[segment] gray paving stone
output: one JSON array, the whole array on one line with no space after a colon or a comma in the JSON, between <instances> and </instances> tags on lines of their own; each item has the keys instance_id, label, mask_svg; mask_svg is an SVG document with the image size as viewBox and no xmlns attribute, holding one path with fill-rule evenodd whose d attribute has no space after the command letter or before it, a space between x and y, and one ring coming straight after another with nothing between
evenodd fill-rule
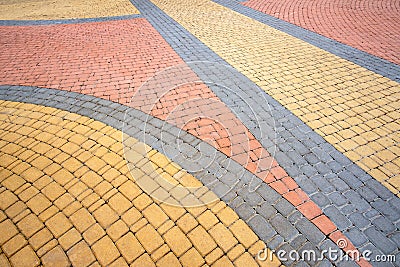
<instances>
[{"instance_id":1,"label":"gray paving stone","mask_svg":"<svg viewBox=\"0 0 400 267\"><path fill-rule=\"evenodd\" d=\"M349 218L352 223L357 227L361 229L363 229L368 226L370 225L370 221L366 219L363 215L363 214L357 212L349 215Z\"/></svg>"},{"instance_id":2,"label":"gray paving stone","mask_svg":"<svg viewBox=\"0 0 400 267\"><path fill-rule=\"evenodd\" d=\"M260 238L264 240L268 240L272 238L273 236L277 234L275 230L273 228L263 217L259 215L255 215L255 216L251 218L248 222L249 225L253 230Z\"/></svg>"},{"instance_id":3,"label":"gray paving stone","mask_svg":"<svg viewBox=\"0 0 400 267\"><path fill-rule=\"evenodd\" d=\"M289 202L286 199L282 198L281 198L274 206L282 215L286 217L290 215L295 209L295 207Z\"/></svg>"},{"instance_id":4,"label":"gray paving stone","mask_svg":"<svg viewBox=\"0 0 400 267\"><path fill-rule=\"evenodd\" d=\"M273 189L269 186L267 184L263 183L264 184L261 184L259 188L257 188L256 192L266 201L269 203L273 204L274 203L279 199L281 199L281 196Z\"/></svg>"},{"instance_id":5,"label":"gray paving stone","mask_svg":"<svg viewBox=\"0 0 400 267\"><path fill-rule=\"evenodd\" d=\"M360 247L367 243L368 239L366 238L364 234L355 227L351 227L345 234L356 247Z\"/></svg>"},{"instance_id":6,"label":"gray paving stone","mask_svg":"<svg viewBox=\"0 0 400 267\"><path fill-rule=\"evenodd\" d=\"M273 216L277 214L277 210L270 204L266 202L265 201L262 205L256 208L257 213L258 213L265 218L268 219L272 218Z\"/></svg>"},{"instance_id":7,"label":"gray paving stone","mask_svg":"<svg viewBox=\"0 0 400 267\"><path fill-rule=\"evenodd\" d=\"M298 235L298 231L293 227L291 223L288 222L286 218L285 218L280 214L278 214L275 216L269 221L273 228L286 240L290 240L294 238L294 237Z\"/></svg>"},{"instance_id":8,"label":"gray paving stone","mask_svg":"<svg viewBox=\"0 0 400 267\"><path fill-rule=\"evenodd\" d=\"M397 248L396 244L389 240L380 232L375 229L375 227L369 227L369 228L365 230L365 234L372 242L376 247L380 249L386 254L390 254L394 252Z\"/></svg>"},{"instance_id":9,"label":"gray paving stone","mask_svg":"<svg viewBox=\"0 0 400 267\"><path fill-rule=\"evenodd\" d=\"M384 233L389 234L395 231L396 229L396 228L389 220L382 216L379 216L379 217L375 219L372 221L373 225L375 225L377 229L379 229L384 232Z\"/></svg>"},{"instance_id":10,"label":"gray paving stone","mask_svg":"<svg viewBox=\"0 0 400 267\"><path fill-rule=\"evenodd\" d=\"M381 199L379 199L371 203L372 207L373 207L379 211L382 214L392 221L396 221L400 219L400 213L393 209L389 203Z\"/></svg>"},{"instance_id":11,"label":"gray paving stone","mask_svg":"<svg viewBox=\"0 0 400 267\"><path fill-rule=\"evenodd\" d=\"M246 221L250 218L255 214L255 210L251 207L249 206L245 203L242 204L235 209L237 210L235 210L237 213L242 219Z\"/></svg>"},{"instance_id":12,"label":"gray paving stone","mask_svg":"<svg viewBox=\"0 0 400 267\"><path fill-rule=\"evenodd\" d=\"M308 220L305 218L301 218L295 225L296 228L310 241L314 244L318 244L323 240L325 239L325 235L313 224Z\"/></svg>"},{"instance_id":13,"label":"gray paving stone","mask_svg":"<svg viewBox=\"0 0 400 267\"><path fill-rule=\"evenodd\" d=\"M329 206L323 210L326 215L333 221L338 228L338 229L342 231L351 226L352 224L337 208L333 206Z\"/></svg>"},{"instance_id":14,"label":"gray paving stone","mask_svg":"<svg viewBox=\"0 0 400 267\"><path fill-rule=\"evenodd\" d=\"M322 209L331 204L330 200L323 194L318 192L312 195L311 194L311 199Z\"/></svg>"}]
</instances>

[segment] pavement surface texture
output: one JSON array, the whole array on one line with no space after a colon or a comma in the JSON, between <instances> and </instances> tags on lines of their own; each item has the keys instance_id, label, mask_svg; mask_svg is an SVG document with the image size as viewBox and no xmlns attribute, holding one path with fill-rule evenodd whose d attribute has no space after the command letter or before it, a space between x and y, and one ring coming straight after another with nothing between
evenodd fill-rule
<instances>
[{"instance_id":1,"label":"pavement surface texture","mask_svg":"<svg viewBox=\"0 0 400 267\"><path fill-rule=\"evenodd\" d=\"M335 2L206 0L32 1L0 1L0 121L0 266L346 266L400 266L400 87L398 3L394 1L366 2Z\"/></svg>"}]
</instances>

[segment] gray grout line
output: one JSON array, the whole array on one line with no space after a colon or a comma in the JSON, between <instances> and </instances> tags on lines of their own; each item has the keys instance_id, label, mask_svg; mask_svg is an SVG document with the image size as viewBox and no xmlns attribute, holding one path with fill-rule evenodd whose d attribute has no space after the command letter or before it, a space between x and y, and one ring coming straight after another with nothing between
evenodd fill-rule
<instances>
[{"instance_id":1,"label":"gray grout line","mask_svg":"<svg viewBox=\"0 0 400 267\"><path fill-rule=\"evenodd\" d=\"M398 247L400 223L400 199L335 148L288 110L252 82L245 76L234 69L222 72L217 68L202 68L201 64L195 64L190 68L204 81L208 81L208 76L221 77L220 84L236 92L236 96L227 92L219 86L209 86L212 91L232 110L250 131L299 185L353 243L361 243L359 247L361 251L371 247L382 255L385 250L400 256ZM200 61L213 61L229 66L224 60L157 7L149 1L131 0L143 15L171 46L185 62ZM261 136L266 133L252 121L243 99L252 104L253 109L268 127L275 127L277 136ZM361 230L362 236L349 235L348 231L355 229L355 220L358 216L368 222ZM379 221L384 220L394 231L386 232L380 229ZM359 199L365 200L364 207L359 209ZM267 103L270 109L265 108Z\"/></svg>"},{"instance_id":2,"label":"gray grout line","mask_svg":"<svg viewBox=\"0 0 400 267\"><path fill-rule=\"evenodd\" d=\"M124 20L139 18L143 18L144 17L140 14L134 14L130 15L116 16L106 17L90 18L68 19L46 20L0 20L0 26L25 26L46 25L50 25L71 24L88 23L109 21Z\"/></svg>"},{"instance_id":3,"label":"gray grout line","mask_svg":"<svg viewBox=\"0 0 400 267\"><path fill-rule=\"evenodd\" d=\"M140 111L117 103L95 97L72 92L33 87L17 86L0 86L0 99L46 106L68 111L100 121L108 125L125 133L145 143L169 157L187 171L195 167L200 171L190 172L233 209L271 249L300 250L304 247L314 249L319 256L323 248L340 249L332 242L314 225L307 219L291 204L267 184L263 182L236 162L220 152L210 145L186 132L181 137L177 134L181 130L176 127ZM203 157L212 157L208 155L215 155L210 166L204 165L211 160L198 161L196 167L190 162L181 159L188 158L191 151L196 151ZM254 179L260 182L256 191L249 191L249 183ZM185 143L190 149L178 151L173 145L179 142ZM161 133L167 133L173 136L173 140L164 140L159 138ZM192 138L190 142L185 142L185 135L190 135ZM228 181L225 177L234 177ZM125 116L129 116L129 120L125 120ZM284 262L289 266L292 262ZM150 128L144 133L145 128ZM146 124L146 118L150 118ZM326 260L329 266L333 266ZM311 267L315 264L311 262Z\"/></svg>"},{"instance_id":4,"label":"gray grout line","mask_svg":"<svg viewBox=\"0 0 400 267\"><path fill-rule=\"evenodd\" d=\"M285 21L264 13L243 5L239 1L211 0L214 2L231 9L239 13L290 35L331 53L381 75L397 82L400 82L400 66L382 58L373 55L319 34Z\"/></svg>"}]
</instances>

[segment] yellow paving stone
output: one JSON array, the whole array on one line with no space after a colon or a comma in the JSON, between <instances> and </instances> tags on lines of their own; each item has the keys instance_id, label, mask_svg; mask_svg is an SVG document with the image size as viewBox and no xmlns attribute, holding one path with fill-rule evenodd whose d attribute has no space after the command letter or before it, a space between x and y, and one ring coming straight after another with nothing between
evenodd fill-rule
<instances>
[{"instance_id":1,"label":"yellow paving stone","mask_svg":"<svg viewBox=\"0 0 400 267\"><path fill-rule=\"evenodd\" d=\"M103 205L93 213L93 214L96 219L100 224L102 227L106 228L116 221L118 218L118 216L116 212L111 209L108 205Z\"/></svg>"},{"instance_id":2,"label":"yellow paving stone","mask_svg":"<svg viewBox=\"0 0 400 267\"><path fill-rule=\"evenodd\" d=\"M94 260L95 262L95 257L92 252L88 245L83 241L81 241L73 247L67 252L69 259L74 266L89 266Z\"/></svg>"},{"instance_id":3,"label":"yellow paving stone","mask_svg":"<svg viewBox=\"0 0 400 267\"><path fill-rule=\"evenodd\" d=\"M58 241L63 249L66 251L68 250L74 245L82 239L82 236L74 227L67 232L61 236L58 240Z\"/></svg>"},{"instance_id":4,"label":"yellow paving stone","mask_svg":"<svg viewBox=\"0 0 400 267\"><path fill-rule=\"evenodd\" d=\"M238 242L234 237L230 231L223 226L223 224L219 223L212 227L209 231L210 235L212 236L215 241L221 248L224 252L226 252L230 250L233 246L235 246Z\"/></svg>"},{"instance_id":5,"label":"yellow paving stone","mask_svg":"<svg viewBox=\"0 0 400 267\"><path fill-rule=\"evenodd\" d=\"M87 230L83 233L83 236L86 242L90 245L91 245L98 240L103 237L106 233L100 225L96 223L96 224L93 225Z\"/></svg>"},{"instance_id":6,"label":"yellow paving stone","mask_svg":"<svg viewBox=\"0 0 400 267\"><path fill-rule=\"evenodd\" d=\"M157 232L161 235L162 235L168 231L173 227L175 226L175 223L171 220L167 220L166 222L157 229Z\"/></svg>"},{"instance_id":7,"label":"yellow paving stone","mask_svg":"<svg viewBox=\"0 0 400 267\"><path fill-rule=\"evenodd\" d=\"M108 202L111 208L116 211L119 215L121 215L130 208L132 207L132 203L124 196L122 194L118 192L110 198Z\"/></svg>"},{"instance_id":8,"label":"yellow paving stone","mask_svg":"<svg viewBox=\"0 0 400 267\"><path fill-rule=\"evenodd\" d=\"M57 213L57 214L45 222L45 223L48 228L57 239L59 237L67 231L72 227L72 225L66 216L62 213Z\"/></svg>"},{"instance_id":9,"label":"yellow paving stone","mask_svg":"<svg viewBox=\"0 0 400 267\"><path fill-rule=\"evenodd\" d=\"M65 253L61 247L57 246L45 254L41 259L44 266L61 266L59 267L66 266L70 266L70 263Z\"/></svg>"},{"instance_id":10,"label":"yellow paving stone","mask_svg":"<svg viewBox=\"0 0 400 267\"><path fill-rule=\"evenodd\" d=\"M233 261L243 254L245 251L244 245L238 244L228 252L227 255L230 260Z\"/></svg>"},{"instance_id":11,"label":"yellow paving stone","mask_svg":"<svg viewBox=\"0 0 400 267\"><path fill-rule=\"evenodd\" d=\"M145 226L136 233L136 236L139 241L144 248L145 248L148 253L151 253L156 249L162 245L164 241L161 237L151 225L148 224Z\"/></svg>"},{"instance_id":12,"label":"yellow paving stone","mask_svg":"<svg viewBox=\"0 0 400 267\"><path fill-rule=\"evenodd\" d=\"M92 249L96 257L96 258L102 266L105 266L110 264L111 263L120 256L120 254L118 250L115 246L112 240L107 236L105 236L94 244L92 247Z\"/></svg>"},{"instance_id":13,"label":"yellow paving stone","mask_svg":"<svg viewBox=\"0 0 400 267\"><path fill-rule=\"evenodd\" d=\"M20 250L10 258L10 262L15 266L33 266L31 267L37 266L40 264L40 260L30 246L26 246Z\"/></svg>"},{"instance_id":14,"label":"yellow paving stone","mask_svg":"<svg viewBox=\"0 0 400 267\"><path fill-rule=\"evenodd\" d=\"M187 235L190 240L193 244L194 246L201 254L204 257L213 250L217 247L217 245L213 239L206 231L202 226L198 226Z\"/></svg>"},{"instance_id":15,"label":"yellow paving stone","mask_svg":"<svg viewBox=\"0 0 400 267\"><path fill-rule=\"evenodd\" d=\"M237 239L238 239L241 244L247 249L257 241L258 241L258 238L244 221L240 219L233 223L229 228Z\"/></svg>"},{"instance_id":16,"label":"yellow paving stone","mask_svg":"<svg viewBox=\"0 0 400 267\"><path fill-rule=\"evenodd\" d=\"M159 260L156 265L162 267L162 266L166 266L177 267L182 266L179 261L177 257L172 253L170 252Z\"/></svg>"},{"instance_id":17,"label":"yellow paving stone","mask_svg":"<svg viewBox=\"0 0 400 267\"><path fill-rule=\"evenodd\" d=\"M93 217L85 208L81 208L70 216L69 218L72 223L76 228L79 232L83 233L86 230L92 225L96 222Z\"/></svg>"},{"instance_id":18,"label":"yellow paving stone","mask_svg":"<svg viewBox=\"0 0 400 267\"><path fill-rule=\"evenodd\" d=\"M178 220L176 223L185 234L186 234L198 225L198 223L194 217L191 214L187 213L179 219Z\"/></svg>"},{"instance_id":19,"label":"yellow paving stone","mask_svg":"<svg viewBox=\"0 0 400 267\"><path fill-rule=\"evenodd\" d=\"M129 267L129 266L126 262L123 257L119 257L119 258L114 261L114 262L107 266L114 267Z\"/></svg>"},{"instance_id":20,"label":"yellow paving stone","mask_svg":"<svg viewBox=\"0 0 400 267\"><path fill-rule=\"evenodd\" d=\"M50 231L46 228L44 228L35 234L30 238L29 239L29 243L35 251L36 250L37 250L49 241L54 238Z\"/></svg>"},{"instance_id":21,"label":"yellow paving stone","mask_svg":"<svg viewBox=\"0 0 400 267\"><path fill-rule=\"evenodd\" d=\"M17 226L19 229L25 236L29 238L30 237L34 234L40 230L44 227L43 223L34 215L31 213L20 221L20 222L17 223Z\"/></svg>"},{"instance_id":22,"label":"yellow paving stone","mask_svg":"<svg viewBox=\"0 0 400 267\"><path fill-rule=\"evenodd\" d=\"M125 223L121 220L119 220L116 222L107 229L106 231L109 236L114 242L120 238L123 235L129 231L129 229Z\"/></svg>"},{"instance_id":23,"label":"yellow paving stone","mask_svg":"<svg viewBox=\"0 0 400 267\"><path fill-rule=\"evenodd\" d=\"M58 183L52 182L42 189L42 191L50 201L54 201L55 200L66 192Z\"/></svg>"},{"instance_id":24,"label":"yellow paving stone","mask_svg":"<svg viewBox=\"0 0 400 267\"><path fill-rule=\"evenodd\" d=\"M11 264L10 263L4 254L0 254L0 266L9 267L11 267Z\"/></svg>"},{"instance_id":25,"label":"yellow paving stone","mask_svg":"<svg viewBox=\"0 0 400 267\"><path fill-rule=\"evenodd\" d=\"M18 234L8 241L3 245L2 244L2 249L7 256L9 257L13 254L19 250L27 244L27 241L23 235L19 234Z\"/></svg>"},{"instance_id":26,"label":"yellow paving stone","mask_svg":"<svg viewBox=\"0 0 400 267\"><path fill-rule=\"evenodd\" d=\"M206 264L210 265L219 259L225 253L218 247L211 252L205 257Z\"/></svg>"},{"instance_id":27,"label":"yellow paving stone","mask_svg":"<svg viewBox=\"0 0 400 267\"><path fill-rule=\"evenodd\" d=\"M133 207L124 213L121 217L124 222L129 226L130 226L134 223L138 221L142 216L142 215L137 209Z\"/></svg>"},{"instance_id":28,"label":"yellow paving stone","mask_svg":"<svg viewBox=\"0 0 400 267\"><path fill-rule=\"evenodd\" d=\"M189 249L184 255L179 258L181 259L179 259L183 266L190 266L197 267L201 266L204 262L204 260L198 252L193 248Z\"/></svg>"},{"instance_id":29,"label":"yellow paving stone","mask_svg":"<svg viewBox=\"0 0 400 267\"><path fill-rule=\"evenodd\" d=\"M141 212L143 213L143 214L146 218L156 229L164 223L168 218L168 217L159 206L153 203L153 204L149 206Z\"/></svg>"},{"instance_id":30,"label":"yellow paving stone","mask_svg":"<svg viewBox=\"0 0 400 267\"><path fill-rule=\"evenodd\" d=\"M133 262L133 261L146 251L144 249L142 246L133 234L129 232L118 240L116 243L116 245L124 258L129 263Z\"/></svg>"},{"instance_id":31,"label":"yellow paving stone","mask_svg":"<svg viewBox=\"0 0 400 267\"><path fill-rule=\"evenodd\" d=\"M212 267L223 267L227 266L225 267L231 266L233 267L234 266L228 258L227 256L224 256L219 259L213 264L212 263Z\"/></svg>"},{"instance_id":32,"label":"yellow paving stone","mask_svg":"<svg viewBox=\"0 0 400 267\"><path fill-rule=\"evenodd\" d=\"M146 253L142 255L129 266L133 267L154 267L156 266L150 257L147 253Z\"/></svg>"},{"instance_id":33,"label":"yellow paving stone","mask_svg":"<svg viewBox=\"0 0 400 267\"><path fill-rule=\"evenodd\" d=\"M16 196L11 192L7 190L1 193L0 194L0 209L3 210L4 210L13 204L18 200Z\"/></svg>"},{"instance_id":34,"label":"yellow paving stone","mask_svg":"<svg viewBox=\"0 0 400 267\"><path fill-rule=\"evenodd\" d=\"M143 210L152 203L152 201L149 196L146 195L146 194L142 194L135 198L133 202L133 203L135 206L137 208L142 211Z\"/></svg>"},{"instance_id":35,"label":"yellow paving stone","mask_svg":"<svg viewBox=\"0 0 400 267\"><path fill-rule=\"evenodd\" d=\"M160 248L156 249L151 255L151 259L152 258L154 262L156 262L165 255L169 252L170 252L170 249L168 245L167 244L163 244Z\"/></svg>"},{"instance_id":36,"label":"yellow paving stone","mask_svg":"<svg viewBox=\"0 0 400 267\"><path fill-rule=\"evenodd\" d=\"M191 243L184 233L177 227L175 226L166 233L163 236L166 242L174 253L176 255L179 257L184 253L191 247Z\"/></svg>"},{"instance_id":37,"label":"yellow paving stone","mask_svg":"<svg viewBox=\"0 0 400 267\"><path fill-rule=\"evenodd\" d=\"M225 226L230 226L231 224L239 219L238 215L229 207L224 208L224 209L217 213L217 217L219 218L221 222L223 222Z\"/></svg>"}]
</instances>

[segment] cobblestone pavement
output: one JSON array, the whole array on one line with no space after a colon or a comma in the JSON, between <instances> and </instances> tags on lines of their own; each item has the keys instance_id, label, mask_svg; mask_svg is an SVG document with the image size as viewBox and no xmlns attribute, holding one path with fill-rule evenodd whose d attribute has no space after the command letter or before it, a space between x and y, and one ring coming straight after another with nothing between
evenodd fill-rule
<instances>
[{"instance_id":1,"label":"cobblestone pavement","mask_svg":"<svg viewBox=\"0 0 400 267\"><path fill-rule=\"evenodd\" d=\"M400 11L400 2L392 0L372 1L335 1L334 4L323 1L269 1L249 0L242 3L244 5L289 22L356 48L383 58L397 64L400 64L400 58L398 52L400 48L400 43L398 39L400 23L397 18Z\"/></svg>"},{"instance_id":2,"label":"cobblestone pavement","mask_svg":"<svg viewBox=\"0 0 400 267\"><path fill-rule=\"evenodd\" d=\"M67 19L90 18L118 16L136 14L138 13L137 9L127 0L117 0L113 1L109 0L104 1L100 0L80 1L76 0L56 1L48 0L0 0L0 20L44 20Z\"/></svg>"},{"instance_id":3,"label":"cobblestone pavement","mask_svg":"<svg viewBox=\"0 0 400 267\"><path fill-rule=\"evenodd\" d=\"M336 250L345 253L363 253L371 251L372 258L381 255L399 256L400 237L399 162L399 66L366 53L297 27L250 8L237 1L137 1L126 2L92 1L89 8L87 3L32 1L2 3L0 27L2 53L0 59L1 177L0 202L1 264L35 266L39 265L110 266L230 266L258 265L275 266L399 266L398 262L345 261L327 256L325 250ZM275 251L315 252L318 259L306 258L278 260ZM271 256L273 260L259 261L257 254Z\"/></svg>"}]
</instances>

